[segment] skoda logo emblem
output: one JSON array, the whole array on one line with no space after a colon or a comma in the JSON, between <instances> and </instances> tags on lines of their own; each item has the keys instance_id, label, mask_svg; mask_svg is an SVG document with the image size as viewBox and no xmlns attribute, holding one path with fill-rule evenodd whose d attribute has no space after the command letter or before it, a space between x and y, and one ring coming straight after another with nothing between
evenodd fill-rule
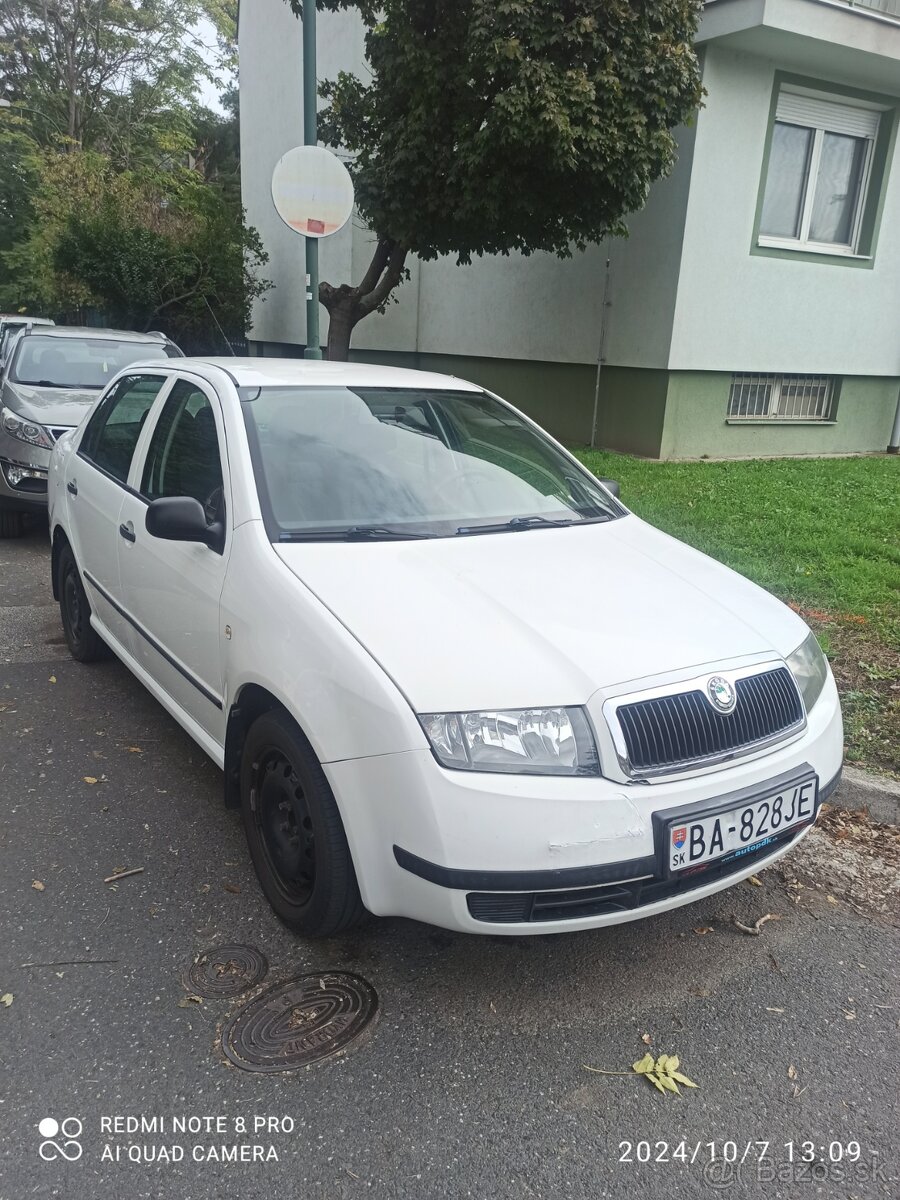
<instances>
[{"instance_id":1,"label":"skoda logo emblem","mask_svg":"<svg viewBox=\"0 0 900 1200\"><path fill-rule=\"evenodd\" d=\"M737 698L736 693L732 684L722 676L715 675L709 678L706 685L707 694L712 705L718 712L725 714L731 713L735 709Z\"/></svg>"}]
</instances>

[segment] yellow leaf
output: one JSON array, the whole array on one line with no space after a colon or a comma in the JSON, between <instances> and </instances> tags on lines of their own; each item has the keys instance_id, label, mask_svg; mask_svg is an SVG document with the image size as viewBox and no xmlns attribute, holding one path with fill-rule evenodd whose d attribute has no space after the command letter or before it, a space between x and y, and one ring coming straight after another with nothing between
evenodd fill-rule
<instances>
[{"instance_id":1,"label":"yellow leaf","mask_svg":"<svg viewBox=\"0 0 900 1200\"><path fill-rule=\"evenodd\" d=\"M748 882L752 885L757 887L762 886L762 882L756 875L752 875L748 878Z\"/></svg>"},{"instance_id":2,"label":"yellow leaf","mask_svg":"<svg viewBox=\"0 0 900 1200\"><path fill-rule=\"evenodd\" d=\"M49 682L53 684L57 683L57 679L55 675L51 675L49 678Z\"/></svg>"},{"instance_id":3,"label":"yellow leaf","mask_svg":"<svg viewBox=\"0 0 900 1200\"><path fill-rule=\"evenodd\" d=\"M13 994L9 993L4 993L0 998L0 1003L9 1008L13 1002L14 998Z\"/></svg>"},{"instance_id":4,"label":"yellow leaf","mask_svg":"<svg viewBox=\"0 0 900 1200\"><path fill-rule=\"evenodd\" d=\"M35 879L32 883L32 888L37 891L41 892L45 890L45 886L43 882L39 880Z\"/></svg>"},{"instance_id":5,"label":"yellow leaf","mask_svg":"<svg viewBox=\"0 0 900 1200\"><path fill-rule=\"evenodd\" d=\"M665 1095L666 1094L666 1090L655 1074L649 1072L645 1075L653 1085L661 1092Z\"/></svg>"},{"instance_id":6,"label":"yellow leaf","mask_svg":"<svg viewBox=\"0 0 900 1200\"><path fill-rule=\"evenodd\" d=\"M639 1074L646 1074L654 1069L654 1057L648 1052L641 1060L633 1064L633 1070Z\"/></svg>"},{"instance_id":7,"label":"yellow leaf","mask_svg":"<svg viewBox=\"0 0 900 1200\"><path fill-rule=\"evenodd\" d=\"M98 781L97 777L88 776L83 777L84 782L90 785L95 785Z\"/></svg>"},{"instance_id":8,"label":"yellow leaf","mask_svg":"<svg viewBox=\"0 0 900 1200\"><path fill-rule=\"evenodd\" d=\"M669 1056L665 1054L661 1054L656 1061L655 1068L658 1073L662 1073L666 1070L666 1065Z\"/></svg>"},{"instance_id":9,"label":"yellow leaf","mask_svg":"<svg viewBox=\"0 0 900 1200\"><path fill-rule=\"evenodd\" d=\"M794 1065L792 1064L789 1066L787 1074L789 1079L794 1080L797 1078L797 1071Z\"/></svg>"},{"instance_id":10,"label":"yellow leaf","mask_svg":"<svg viewBox=\"0 0 900 1200\"><path fill-rule=\"evenodd\" d=\"M679 1056L673 1055L669 1055L666 1064L666 1073L671 1076L676 1072L680 1064Z\"/></svg>"},{"instance_id":11,"label":"yellow leaf","mask_svg":"<svg viewBox=\"0 0 900 1200\"><path fill-rule=\"evenodd\" d=\"M677 1094L679 1090L673 1079L669 1078L667 1074L657 1075L664 1088Z\"/></svg>"},{"instance_id":12,"label":"yellow leaf","mask_svg":"<svg viewBox=\"0 0 900 1200\"><path fill-rule=\"evenodd\" d=\"M692 1088L696 1088L700 1087L678 1071L674 1071L670 1073L672 1078L683 1085Z\"/></svg>"}]
</instances>

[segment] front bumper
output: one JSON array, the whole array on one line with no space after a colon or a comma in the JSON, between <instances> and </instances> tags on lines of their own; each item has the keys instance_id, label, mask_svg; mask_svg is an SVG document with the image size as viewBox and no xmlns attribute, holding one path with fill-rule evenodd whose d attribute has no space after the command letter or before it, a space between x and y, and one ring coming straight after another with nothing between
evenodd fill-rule
<instances>
[{"instance_id":1,"label":"front bumper","mask_svg":"<svg viewBox=\"0 0 900 1200\"><path fill-rule=\"evenodd\" d=\"M713 867L687 880L665 881L659 866L653 814L687 805L703 807L733 793L758 790L807 766L818 775L820 801L840 774L843 744L841 715L834 680L830 677L801 737L761 757L735 762L720 770L658 783L621 784L604 779L513 776L447 771L426 750L324 764L343 817L364 903L373 914L406 916L451 929L475 933L536 934L571 931L638 919L705 897L777 861L809 828L720 869ZM542 909L535 919L534 902Z\"/></svg>"},{"instance_id":2,"label":"front bumper","mask_svg":"<svg viewBox=\"0 0 900 1200\"><path fill-rule=\"evenodd\" d=\"M22 442L0 429L0 507L25 512L41 512L47 509L47 474L51 455L51 451ZM15 479L17 469L33 473L20 480Z\"/></svg>"}]
</instances>

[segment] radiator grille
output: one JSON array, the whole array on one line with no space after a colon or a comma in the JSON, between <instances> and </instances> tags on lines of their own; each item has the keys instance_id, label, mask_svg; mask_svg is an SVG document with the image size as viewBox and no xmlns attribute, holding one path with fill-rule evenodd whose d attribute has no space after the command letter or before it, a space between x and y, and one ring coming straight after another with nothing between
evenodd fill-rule
<instances>
[{"instance_id":1,"label":"radiator grille","mask_svg":"<svg viewBox=\"0 0 900 1200\"><path fill-rule=\"evenodd\" d=\"M802 724L803 712L799 694L789 671L782 667L736 680L735 685L737 700L734 710L726 715L715 710L701 689L652 698L618 707L617 715L627 749L630 769L640 771L650 771L668 767L678 768L707 759L716 758L769 740Z\"/></svg>"}]
</instances>

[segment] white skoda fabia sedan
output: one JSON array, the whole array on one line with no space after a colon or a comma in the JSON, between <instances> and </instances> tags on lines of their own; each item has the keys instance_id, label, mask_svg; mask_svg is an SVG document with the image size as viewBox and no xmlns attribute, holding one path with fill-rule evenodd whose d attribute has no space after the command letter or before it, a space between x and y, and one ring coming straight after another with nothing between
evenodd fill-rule
<instances>
[{"instance_id":1,"label":"white skoda fabia sedan","mask_svg":"<svg viewBox=\"0 0 900 1200\"><path fill-rule=\"evenodd\" d=\"M224 771L225 801L240 808L260 885L281 920L303 935L334 935L364 913L403 915L468 933L516 934L568 931L633 920L705 897L776 861L807 831L840 777L843 729L835 683L814 637L795 613L749 581L639 520L571 455L518 411L474 384L437 375L363 365L257 359L181 360L130 367L111 384L80 427L59 439L49 467L53 586L71 653L85 663L111 649Z\"/></svg>"}]
</instances>

